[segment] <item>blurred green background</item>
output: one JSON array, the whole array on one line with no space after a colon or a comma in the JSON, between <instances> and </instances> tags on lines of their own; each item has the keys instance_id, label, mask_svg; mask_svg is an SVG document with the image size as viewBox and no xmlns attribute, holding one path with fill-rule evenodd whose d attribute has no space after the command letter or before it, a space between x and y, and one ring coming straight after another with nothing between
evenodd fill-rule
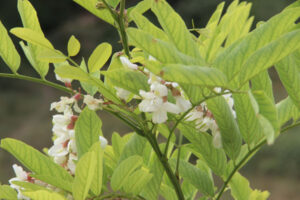
<instances>
[{"instance_id":1,"label":"blurred green background","mask_svg":"<svg viewBox=\"0 0 300 200\"><path fill-rule=\"evenodd\" d=\"M22 140L40 150L45 147L51 147L51 117L53 113L49 113L50 103L58 100L60 96L64 94L48 87L19 80L12 80L0 78L0 138L11 137ZM121 50L117 33L110 25L106 24L83 9L70 0L30 0L38 12L41 25L46 35L53 43L55 47L65 52L68 39L71 35L75 35L81 42L82 48L80 54L77 58L87 57L98 44L105 41L111 43L116 51ZM271 200L292 200L300 199L300 140L299 129L296 128L281 136L272 146L265 146L250 162L247 166L242 169L242 174L249 178L252 187L271 191ZM181 14L190 28L192 19L197 27L203 27L218 4L222 2L218 0L169 0L168 2ZM252 0L253 6L251 15L255 15L255 23L262 20L266 20L280 11L294 0ZM22 25L16 8L17 0L0 0L0 19L8 29ZM16 161L7 153L0 149L0 182L7 183L8 179L14 176L11 166ZM104 113L99 114L104 122L103 129L104 134L109 138L113 131L124 133L130 130L112 117ZM277 101L285 97L285 93L275 71L270 69L271 77L274 81L274 92ZM29 65L27 61L23 56L20 73L37 76L35 72ZM0 72L9 72L6 66L0 60ZM127 0L127 6L136 4L137 0ZM47 78L54 81L52 68ZM19 51L18 41L14 40ZM232 1L226 1L227 5Z\"/></svg>"}]
</instances>

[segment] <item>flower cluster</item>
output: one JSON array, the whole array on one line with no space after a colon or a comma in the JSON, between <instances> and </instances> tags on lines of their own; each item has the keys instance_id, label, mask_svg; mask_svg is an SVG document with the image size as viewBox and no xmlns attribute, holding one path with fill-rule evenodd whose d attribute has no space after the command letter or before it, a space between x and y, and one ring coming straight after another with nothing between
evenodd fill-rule
<instances>
[{"instance_id":1,"label":"flower cluster","mask_svg":"<svg viewBox=\"0 0 300 200\"><path fill-rule=\"evenodd\" d=\"M142 101L139 105L139 111L145 112L152 113L152 119L153 123L157 123L157 124L166 122L168 118L167 113L179 114L179 113L187 111L191 107L191 103L183 97L181 89L177 83L163 81L160 77L156 76L150 72L146 69L144 69L143 73L147 74L149 78L148 83L150 86L150 91L148 92L140 90L140 96L142 97ZM123 66L135 70L139 69L137 65L132 63L125 57L121 55L120 59ZM129 95L129 93L124 93L128 91L117 90L117 95L121 98L121 94ZM168 97L169 93L173 97L176 103L169 102ZM150 56L149 60L154 60L156 59Z\"/></svg>"},{"instance_id":2,"label":"flower cluster","mask_svg":"<svg viewBox=\"0 0 300 200\"><path fill-rule=\"evenodd\" d=\"M52 131L53 133L53 146L49 148L48 155L53 158L53 161L58 164L65 168L70 174L74 175L76 170L77 152L75 137L75 125L78 118L78 114L82 111L79 105L79 103L83 96L82 106L86 105L89 109L94 110L101 109L101 105L103 102L103 100L95 98L89 95L82 95L78 93L71 97L61 97L60 101L51 103L50 110L55 110L58 114L53 115L52 121L53 125ZM13 181L20 181L34 183L55 191L60 190L52 186L41 181L31 177L29 173L25 172L22 167L15 164L14 163L13 167L16 177L9 180L11 187L17 190L18 194L18 199L29 200L29 198L23 195L21 187L13 183ZM101 143L101 147L104 149L108 142L104 137L100 136L99 139ZM67 80L56 77L61 81L65 82L66 85L70 86L71 80ZM71 195L67 195L67 199L73 199Z\"/></svg>"},{"instance_id":3,"label":"flower cluster","mask_svg":"<svg viewBox=\"0 0 300 200\"><path fill-rule=\"evenodd\" d=\"M171 113L176 114L183 113L191 108L191 104L189 100L185 99L182 90L177 83L173 82L167 82L150 72L144 68L143 73L149 76L148 83L150 86L150 91L148 92L140 90L140 95L143 99L139 105L139 111L145 112L152 113L152 119L153 123L162 123L166 122L168 118L167 113ZM203 103L197 106L189 113L185 119L187 121L194 121L196 127L199 131L204 132L210 131L213 136L213 143L215 147L220 148L222 147L221 136L220 131L212 113L208 110L206 105L207 104ZM124 67L134 70L139 70L138 65L131 63L129 59L121 55L120 60ZM130 96L130 92L121 88L116 88L118 96L122 99L126 100ZM236 116L233 106L234 103L231 94L226 94L221 96L223 96L227 102L234 116ZM221 88L215 88L215 93L221 93ZM174 103L168 101L170 97L174 99ZM154 60L156 59L149 55L149 60Z\"/></svg>"}]
</instances>

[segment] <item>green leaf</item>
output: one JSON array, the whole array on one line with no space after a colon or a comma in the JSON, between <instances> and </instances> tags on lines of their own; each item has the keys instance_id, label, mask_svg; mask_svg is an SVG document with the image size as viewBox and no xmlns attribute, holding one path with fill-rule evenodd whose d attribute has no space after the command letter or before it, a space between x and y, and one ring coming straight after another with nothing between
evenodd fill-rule
<instances>
[{"instance_id":1,"label":"green leaf","mask_svg":"<svg viewBox=\"0 0 300 200\"><path fill-rule=\"evenodd\" d=\"M262 115L258 114L260 115L258 115L259 121L260 122L267 140L267 143L270 145L274 143L275 137L275 131L272 125L269 120Z\"/></svg>"},{"instance_id":2,"label":"green leaf","mask_svg":"<svg viewBox=\"0 0 300 200\"><path fill-rule=\"evenodd\" d=\"M278 118L277 111L275 105L275 103L262 91L254 91L252 92L259 106L259 113L263 115L265 118L269 120L269 121L272 125L273 126L277 136L279 133Z\"/></svg>"},{"instance_id":3,"label":"green leaf","mask_svg":"<svg viewBox=\"0 0 300 200\"><path fill-rule=\"evenodd\" d=\"M12 200L16 200L18 199L17 196L17 192L12 188L8 185L0 185L0 199Z\"/></svg>"},{"instance_id":4,"label":"green leaf","mask_svg":"<svg viewBox=\"0 0 300 200\"><path fill-rule=\"evenodd\" d=\"M179 51L194 58L201 59L201 57L198 49L198 45L194 41L191 33L190 33L181 17L177 14L167 2L163 0L155 1L157 0L152 0L152 5L151 9L155 14L157 17L160 24L168 36L170 41L174 42L173 43Z\"/></svg>"},{"instance_id":5,"label":"green leaf","mask_svg":"<svg viewBox=\"0 0 300 200\"><path fill-rule=\"evenodd\" d=\"M124 135L126 136L121 137L118 133L114 132L112 135L111 142L112 140L112 145L114 153L115 154L117 158L119 158L123 151L124 147L127 143L129 139L130 137L131 139L131 135L129 134Z\"/></svg>"},{"instance_id":6,"label":"green leaf","mask_svg":"<svg viewBox=\"0 0 300 200\"><path fill-rule=\"evenodd\" d=\"M166 80L171 81L175 81L180 84L181 83L200 86L214 87L217 86L226 87L227 85L227 80L224 74L220 71L216 69L208 67L191 66L181 65L167 65L167 66L163 68L163 78Z\"/></svg>"},{"instance_id":7,"label":"green leaf","mask_svg":"<svg viewBox=\"0 0 300 200\"><path fill-rule=\"evenodd\" d=\"M292 118L293 118L294 122L300 117L300 113L298 109L291 98L289 97L288 97L276 104L276 107L278 115L278 123L280 127L283 125Z\"/></svg>"},{"instance_id":8,"label":"green leaf","mask_svg":"<svg viewBox=\"0 0 300 200\"><path fill-rule=\"evenodd\" d=\"M91 147L95 142L99 141L99 136L103 134L102 133L101 126L102 128L102 122L98 116L95 112L96 111L89 110L87 106L80 114L75 126L75 136L77 149L79 158L87 152L88 152Z\"/></svg>"},{"instance_id":9,"label":"green leaf","mask_svg":"<svg viewBox=\"0 0 300 200\"><path fill-rule=\"evenodd\" d=\"M268 73L268 70L265 70L263 71L257 75L252 79L251 80L251 85L252 90L260 90L264 91L269 98L274 102L275 101L274 98L273 91L272 82Z\"/></svg>"},{"instance_id":10,"label":"green leaf","mask_svg":"<svg viewBox=\"0 0 300 200\"><path fill-rule=\"evenodd\" d=\"M139 29L149 33L150 34L154 37L161 40L166 41L168 41L168 36L159 28L153 24L145 17L139 13L132 11L130 14L134 21L137 25Z\"/></svg>"},{"instance_id":11,"label":"green leaf","mask_svg":"<svg viewBox=\"0 0 300 200\"><path fill-rule=\"evenodd\" d=\"M41 27L39 23L38 17L36 11L29 1L27 0L18 0L18 11L22 20L23 25L26 29L27 28L31 29L39 33L43 34Z\"/></svg>"},{"instance_id":12,"label":"green leaf","mask_svg":"<svg viewBox=\"0 0 300 200\"><path fill-rule=\"evenodd\" d=\"M93 85L97 87L99 92L101 92L104 97L109 100L117 104L121 104L122 103L119 99L114 93L114 92L107 88L101 80L90 75L80 68L75 67L68 65L61 65L63 66L56 67L55 72L57 74L61 77L64 78L69 78L77 80Z\"/></svg>"},{"instance_id":13,"label":"green leaf","mask_svg":"<svg viewBox=\"0 0 300 200\"><path fill-rule=\"evenodd\" d=\"M69 40L68 43L68 48L67 46L68 52L68 56L76 56L80 50L80 42L75 38L76 37L72 35Z\"/></svg>"},{"instance_id":14,"label":"green leaf","mask_svg":"<svg viewBox=\"0 0 300 200\"><path fill-rule=\"evenodd\" d=\"M181 177L186 181L187 181L197 188L200 192L211 197L214 196L214 185L210 176L211 175L193 165L185 161L181 160L180 159L179 166L179 172ZM174 169L176 165L176 161L175 159L171 159L173 160L170 160L170 164L171 164Z\"/></svg>"},{"instance_id":15,"label":"green leaf","mask_svg":"<svg viewBox=\"0 0 300 200\"><path fill-rule=\"evenodd\" d=\"M256 190L252 191L252 192L249 199L252 200L267 200L269 198L270 194L268 191L264 191L262 192L258 190Z\"/></svg>"},{"instance_id":16,"label":"green leaf","mask_svg":"<svg viewBox=\"0 0 300 200\"><path fill-rule=\"evenodd\" d=\"M67 182L72 182L73 178L66 170L57 164L53 162L50 158L43 154L38 151L32 147L20 141L14 139L8 138L1 140L1 147L10 153L17 159L27 168L31 171L39 175L46 175L55 177L63 179Z\"/></svg>"},{"instance_id":17,"label":"green leaf","mask_svg":"<svg viewBox=\"0 0 300 200\"><path fill-rule=\"evenodd\" d=\"M136 155L143 156L144 149L147 142L147 141L144 137L137 135L139 134L134 133L130 138L124 147L120 156L119 163L120 163L124 160L132 156Z\"/></svg>"},{"instance_id":18,"label":"green leaf","mask_svg":"<svg viewBox=\"0 0 300 200\"><path fill-rule=\"evenodd\" d=\"M101 147L101 143L100 142L96 142L91 148L90 151L94 152L95 154L95 158L96 162L95 167L95 172L92 180L91 187L91 191L97 196L99 196L101 192L102 188L103 174L103 163L104 151Z\"/></svg>"},{"instance_id":19,"label":"green leaf","mask_svg":"<svg viewBox=\"0 0 300 200\"><path fill-rule=\"evenodd\" d=\"M141 191L149 182L153 176L153 175L149 173L149 170L145 168L140 168L142 169L137 170L130 175L127 180L123 185L123 190L127 193L133 194L134 195L138 195Z\"/></svg>"},{"instance_id":20,"label":"green leaf","mask_svg":"<svg viewBox=\"0 0 300 200\"><path fill-rule=\"evenodd\" d=\"M138 71L134 71L129 69L118 69L114 70L110 70L106 72L105 73L105 77L109 79L113 85L122 88L131 92L134 94L139 95L139 91L141 90L148 91L149 89L149 85L147 82L148 78L145 75Z\"/></svg>"},{"instance_id":21,"label":"green leaf","mask_svg":"<svg viewBox=\"0 0 300 200\"><path fill-rule=\"evenodd\" d=\"M249 198L252 192L252 189L250 188L249 181L244 177L239 174L241 173L235 173L235 174L229 183L229 188L230 186L232 196L237 200L253 200Z\"/></svg>"},{"instance_id":22,"label":"green leaf","mask_svg":"<svg viewBox=\"0 0 300 200\"><path fill-rule=\"evenodd\" d=\"M12 71L14 73L16 73L19 68L21 60L19 55L12 41L7 32L7 31L1 21L0 22L0 36L1 40L0 51L0 56L9 67Z\"/></svg>"},{"instance_id":23,"label":"green leaf","mask_svg":"<svg viewBox=\"0 0 300 200\"><path fill-rule=\"evenodd\" d=\"M42 33L40 33L28 28L14 28L10 30L10 32L21 39L22 39L28 42L51 50L51 49L55 49L54 48L50 42L50 41L46 39Z\"/></svg>"},{"instance_id":24,"label":"green leaf","mask_svg":"<svg viewBox=\"0 0 300 200\"><path fill-rule=\"evenodd\" d=\"M194 65L205 65L205 63L201 60L194 58L193 58L178 51L173 45L169 43L153 37L152 35L144 31L134 28L129 28L128 27L127 32L129 39L129 43L141 49L158 60L159 61L163 63L171 64L175 64L179 63L189 65L187 64Z\"/></svg>"},{"instance_id":25,"label":"green leaf","mask_svg":"<svg viewBox=\"0 0 300 200\"><path fill-rule=\"evenodd\" d=\"M68 65L63 65L55 68L55 73L59 75L59 76L63 78L67 78L79 80L81 81L92 82L90 79L89 75L81 69L79 68Z\"/></svg>"},{"instance_id":26,"label":"green leaf","mask_svg":"<svg viewBox=\"0 0 300 200\"><path fill-rule=\"evenodd\" d=\"M141 1L136 5L135 6L128 9L127 8L129 19L130 22L131 20L132 15L130 14L135 13L142 14L151 8L151 4L152 4L151 0L145 0Z\"/></svg>"},{"instance_id":27,"label":"green leaf","mask_svg":"<svg viewBox=\"0 0 300 200\"><path fill-rule=\"evenodd\" d=\"M51 190L40 185L29 182L19 181L12 181L13 184L19 186L25 190L28 191L35 191L42 190L51 191Z\"/></svg>"},{"instance_id":28,"label":"green leaf","mask_svg":"<svg viewBox=\"0 0 300 200\"><path fill-rule=\"evenodd\" d=\"M163 183L162 185L161 183L160 191L160 195L164 197L165 200L172 200L177 199L177 197L176 193L173 188Z\"/></svg>"},{"instance_id":29,"label":"green leaf","mask_svg":"<svg viewBox=\"0 0 300 200\"><path fill-rule=\"evenodd\" d=\"M153 176L151 180L149 182L147 186L148 187L144 187L141 194L144 197L148 200L156 200L158 199L159 191L161 187L161 184L164 173L164 169L162 165L155 154L153 152L150 159L149 166L150 172Z\"/></svg>"},{"instance_id":30,"label":"green leaf","mask_svg":"<svg viewBox=\"0 0 300 200\"><path fill-rule=\"evenodd\" d=\"M114 26L114 20L110 13L108 9L97 9L96 6L96 2L97 4L98 0L88 0L90 1L82 0L72 0L93 14L101 19ZM113 0L109 1L107 2L113 2ZM114 4L116 4L115 2Z\"/></svg>"},{"instance_id":31,"label":"green leaf","mask_svg":"<svg viewBox=\"0 0 300 200\"><path fill-rule=\"evenodd\" d=\"M213 64L213 66L219 69L226 74L228 80L232 80L232 79L237 73L241 71L243 64L245 68L247 67L244 64L253 53L270 43L274 41L284 34L290 31L293 26L295 21L299 18L300 14L300 8L295 8L284 11L270 19L270 20L257 28L249 34L246 37L225 49L222 53L219 54ZM265 62L260 64L257 70L264 70L261 66L267 64ZM247 73L254 69L248 70L247 68ZM257 74L255 69L255 73L250 76ZM279 41L274 43L279 44L280 39ZM267 49L264 49L265 53L267 52ZM256 54L257 59L259 54ZM288 38L292 36L290 34ZM249 61L248 63L252 65ZM269 48L273 46L271 45ZM295 44L293 48L296 46ZM254 57L251 58L254 59Z\"/></svg>"},{"instance_id":32,"label":"green leaf","mask_svg":"<svg viewBox=\"0 0 300 200\"><path fill-rule=\"evenodd\" d=\"M35 32L40 36L38 37L44 37L37 15L37 14L34 8L28 0L18 0L18 11L19 13L24 27L30 29ZM42 78L46 76L48 72L49 68L49 63L47 62L39 61L37 57L39 53L43 50L43 47L29 43L28 46L22 45L22 42L21 45L23 49L26 56L35 70L39 73Z\"/></svg>"},{"instance_id":33,"label":"green leaf","mask_svg":"<svg viewBox=\"0 0 300 200\"><path fill-rule=\"evenodd\" d=\"M95 72L102 68L103 66L107 61L111 55L112 51L112 48L110 44L108 43L101 43L101 44L97 46L89 58L88 63L89 72Z\"/></svg>"},{"instance_id":34,"label":"green leaf","mask_svg":"<svg viewBox=\"0 0 300 200\"><path fill-rule=\"evenodd\" d=\"M93 178L95 174L95 170L97 162L96 160L96 156L94 152L89 152L85 154L79 159L79 160L76 166L75 176L73 185L72 190L73 192L73 196L75 200L85 200L87 196L93 180Z\"/></svg>"},{"instance_id":35,"label":"green leaf","mask_svg":"<svg viewBox=\"0 0 300 200\"><path fill-rule=\"evenodd\" d=\"M138 156L132 156L122 161L117 167L114 171L113 174L111 178L111 188L115 191L121 189L124 184L124 183L128 182L128 180L131 174L138 168L142 166L143 161L142 157Z\"/></svg>"},{"instance_id":36,"label":"green leaf","mask_svg":"<svg viewBox=\"0 0 300 200\"><path fill-rule=\"evenodd\" d=\"M86 92L92 96L94 96L98 90L98 87L93 84L83 81L80 81L80 83L82 87ZM80 65L80 68L85 72L87 72L87 67L84 59L82 59L82 61ZM100 71L97 71L93 73L90 73L90 77L91 76L95 78L100 79Z\"/></svg>"},{"instance_id":37,"label":"green leaf","mask_svg":"<svg viewBox=\"0 0 300 200\"><path fill-rule=\"evenodd\" d=\"M38 53L37 59L41 61L52 63L61 63L66 61L67 59L67 58L64 54L57 50L55 50L43 49L42 51Z\"/></svg>"},{"instance_id":38,"label":"green leaf","mask_svg":"<svg viewBox=\"0 0 300 200\"><path fill-rule=\"evenodd\" d=\"M236 112L237 120L241 134L246 143L250 145L256 144L259 140L260 141L263 136L262 128L257 117L257 114L253 105L251 101L251 98L249 93L236 93L238 94L233 94L234 103L234 107Z\"/></svg>"},{"instance_id":39,"label":"green leaf","mask_svg":"<svg viewBox=\"0 0 300 200\"><path fill-rule=\"evenodd\" d=\"M207 62L211 63L219 52L223 50L221 48L226 39L225 48L237 40L245 35L242 30L243 29L247 20L251 6L251 4L247 4L244 2L238 5L238 1L236 0L231 3L226 12L223 16L216 28L212 27L212 30L210 29L207 30L209 35L207 40L205 40L201 46L201 50L202 54L206 54L205 58Z\"/></svg>"},{"instance_id":40,"label":"green leaf","mask_svg":"<svg viewBox=\"0 0 300 200\"><path fill-rule=\"evenodd\" d=\"M241 69L241 72L239 76L239 82L243 83L249 80L262 71L272 66L282 59L295 51L300 48L300 30L295 30L284 35L267 45L257 51L251 55L243 65ZM300 9L299 12L300 14Z\"/></svg>"},{"instance_id":41,"label":"green leaf","mask_svg":"<svg viewBox=\"0 0 300 200\"><path fill-rule=\"evenodd\" d=\"M238 155L240 151L242 139L240 133L239 129L229 106L225 99L221 96L210 99L206 101L209 110L212 112L215 119L220 130L222 139L222 143L226 153L233 159L235 159Z\"/></svg>"},{"instance_id":42,"label":"green leaf","mask_svg":"<svg viewBox=\"0 0 300 200\"><path fill-rule=\"evenodd\" d=\"M226 161L227 159L223 149L216 149L213 145L212 136L206 133L202 133L197 131L194 126L193 126L186 124L181 123L178 127L183 135L190 141L192 145L193 153L195 153L197 157L201 157L207 164L216 174L220 176L223 175L224 171L224 166L226 166Z\"/></svg>"},{"instance_id":43,"label":"green leaf","mask_svg":"<svg viewBox=\"0 0 300 200\"><path fill-rule=\"evenodd\" d=\"M67 180L62 177L53 176L45 174L31 174L32 177L57 187L69 192L72 192L72 182Z\"/></svg>"},{"instance_id":44,"label":"green leaf","mask_svg":"<svg viewBox=\"0 0 300 200\"><path fill-rule=\"evenodd\" d=\"M276 64L276 71L277 71L281 81L290 97L294 102L296 106L300 109L300 76L298 68L299 63L297 63L297 59L296 54L292 54L292 55L286 57Z\"/></svg>"},{"instance_id":45,"label":"green leaf","mask_svg":"<svg viewBox=\"0 0 300 200\"><path fill-rule=\"evenodd\" d=\"M52 192L44 190L39 190L41 191L27 192L23 192L23 194L27 197L28 197L33 200L54 200L52 199L59 200L66 200L66 198L65 198L61 195L55 192Z\"/></svg>"}]
</instances>

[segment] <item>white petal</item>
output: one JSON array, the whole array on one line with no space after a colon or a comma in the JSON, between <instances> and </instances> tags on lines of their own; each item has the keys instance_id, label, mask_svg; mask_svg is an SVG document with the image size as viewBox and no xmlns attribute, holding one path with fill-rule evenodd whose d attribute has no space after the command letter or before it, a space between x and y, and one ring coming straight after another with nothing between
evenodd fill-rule
<instances>
[{"instance_id":1,"label":"white petal","mask_svg":"<svg viewBox=\"0 0 300 200\"><path fill-rule=\"evenodd\" d=\"M153 123L154 123L158 124L163 123L168 119L167 116L167 112L163 110L159 110L155 112L153 112L152 119Z\"/></svg>"},{"instance_id":2,"label":"white petal","mask_svg":"<svg viewBox=\"0 0 300 200\"><path fill-rule=\"evenodd\" d=\"M13 165L13 169L16 175L16 177L22 181L27 180L27 172L24 171L22 167L15 164Z\"/></svg>"},{"instance_id":3,"label":"white petal","mask_svg":"<svg viewBox=\"0 0 300 200\"><path fill-rule=\"evenodd\" d=\"M166 86L161 84L157 82L153 82L155 83L151 84L151 91L153 91L155 95L160 96L158 97L163 97L168 95L168 90Z\"/></svg>"},{"instance_id":4,"label":"white petal","mask_svg":"<svg viewBox=\"0 0 300 200\"><path fill-rule=\"evenodd\" d=\"M101 146L102 149L105 149L106 145L107 147L108 141L106 140L107 139L102 136L99 136L99 139Z\"/></svg>"},{"instance_id":5,"label":"white petal","mask_svg":"<svg viewBox=\"0 0 300 200\"><path fill-rule=\"evenodd\" d=\"M124 100L127 100L129 97L131 93L131 92L128 91L122 88L116 87L115 88L117 92L118 93L116 93L118 97Z\"/></svg>"},{"instance_id":6,"label":"white petal","mask_svg":"<svg viewBox=\"0 0 300 200\"><path fill-rule=\"evenodd\" d=\"M222 148L222 140L221 135L219 131L218 131L214 133L213 134L213 144L215 148Z\"/></svg>"},{"instance_id":7,"label":"white petal","mask_svg":"<svg viewBox=\"0 0 300 200\"><path fill-rule=\"evenodd\" d=\"M165 102L164 104L163 102L163 106L162 108L168 112L172 113L177 114L181 112L181 110L178 106L174 104L169 102Z\"/></svg>"},{"instance_id":8,"label":"white petal","mask_svg":"<svg viewBox=\"0 0 300 200\"><path fill-rule=\"evenodd\" d=\"M182 113L183 112L184 112L191 108L192 105L191 104L189 100L187 100L180 96L176 97L175 96L176 101L176 105L178 106Z\"/></svg>"},{"instance_id":9,"label":"white petal","mask_svg":"<svg viewBox=\"0 0 300 200\"><path fill-rule=\"evenodd\" d=\"M137 70L138 69L138 65L131 63L129 59L126 57L122 56L121 55L120 60L123 66L127 67L131 69Z\"/></svg>"}]
</instances>

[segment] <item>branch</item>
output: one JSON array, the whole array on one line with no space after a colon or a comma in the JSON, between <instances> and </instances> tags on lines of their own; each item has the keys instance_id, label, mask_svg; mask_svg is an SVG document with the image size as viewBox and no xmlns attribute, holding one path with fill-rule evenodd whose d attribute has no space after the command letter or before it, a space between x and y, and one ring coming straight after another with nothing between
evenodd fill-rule
<instances>
[{"instance_id":1,"label":"branch","mask_svg":"<svg viewBox=\"0 0 300 200\"><path fill-rule=\"evenodd\" d=\"M28 76L21 75L17 74L14 74L0 73L0 77L11 78L17 79L24 80L28 81L42 84L59 90L64 92L72 94L73 92L72 90L64 86L48 81L44 79L36 78Z\"/></svg>"}]
</instances>

